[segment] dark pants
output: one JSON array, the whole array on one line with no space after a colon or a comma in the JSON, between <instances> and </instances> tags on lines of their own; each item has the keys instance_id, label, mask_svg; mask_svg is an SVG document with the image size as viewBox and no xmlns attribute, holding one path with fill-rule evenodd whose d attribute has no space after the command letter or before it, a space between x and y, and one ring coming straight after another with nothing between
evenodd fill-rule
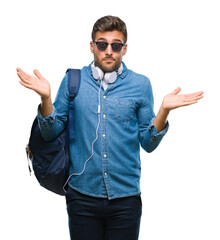
<instances>
[{"instance_id":1,"label":"dark pants","mask_svg":"<svg viewBox=\"0 0 220 240\"><path fill-rule=\"evenodd\" d=\"M138 239L142 209L141 199L140 195L129 197L110 200L103 198L96 198L84 195L69 188L67 192L66 200L67 202L67 210L69 217L69 225L71 240L136 240Z\"/></svg>"}]
</instances>

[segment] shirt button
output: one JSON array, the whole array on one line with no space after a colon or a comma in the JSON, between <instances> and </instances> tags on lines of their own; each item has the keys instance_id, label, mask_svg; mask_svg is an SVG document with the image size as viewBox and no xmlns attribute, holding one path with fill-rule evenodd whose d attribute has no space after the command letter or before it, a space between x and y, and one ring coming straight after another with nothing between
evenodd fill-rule
<instances>
[{"instance_id":1,"label":"shirt button","mask_svg":"<svg viewBox=\"0 0 220 240\"><path fill-rule=\"evenodd\" d=\"M103 96L104 99L106 99L106 96Z\"/></svg>"},{"instance_id":2,"label":"shirt button","mask_svg":"<svg viewBox=\"0 0 220 240\"><path fill-rule=\"evenodd\" d=\"M106 118L106 115L104 113L103 118Z\"/></svg>"},{"instance_id":3,"label":"shirt button","mask_svg":"<svg viewBox=\"0 0 220 240\"><path fill-rule=\"evenodd\" d=\"M107 156L106 154L103 155L105 159Z\"/></svg>"},{"instance_id":4,"label":"shirt button","mask_svg":"<svg viewBox=\"0 0 220 240\"><path fill-rule=\"evenodd\" d=\"M104 134L101 136L104 138L107 136Z\"/></svg>"},{"instance_id":5,"label":"shirt button","mask_svg":"<svg viewBox=\"0 0 220 240\"><path fill-rule=\"evenodd\" d=\"M107 176L108 175L106 171L104 174L106 178Z\"/></svg>"}]
</instances>

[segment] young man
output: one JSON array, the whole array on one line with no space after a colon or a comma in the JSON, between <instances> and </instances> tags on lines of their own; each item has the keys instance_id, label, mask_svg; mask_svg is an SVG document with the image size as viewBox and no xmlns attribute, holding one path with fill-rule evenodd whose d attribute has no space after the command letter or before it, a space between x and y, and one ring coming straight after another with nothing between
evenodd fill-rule
<instances>
[{"instance_id":1,"label":"young man","mask_svg":"<svg viewBox=\"0 0 220 240\"><path fill-rule=\"evenodd\" d=\"M203 92L184 95L179 95L180 88L165 96L156 118L153 111L153 98L151 85L149 79L128 69L122 60L127 51L127 32L125 23L117 17L105 16L97 21L93 28L90 49L94 56L94 62L81 70L81 82L78 94L74 101L75 121L75 140L70 142L70 157L71 161L69 185L66 198L71 239L78 240L85 240L89 239L98 240L138 240L142 207L140 193L140 153L139 144L148 152L153 151L159 144L168 129L167 116L172 109L196 103L202 96ZM38 114L39 123L43 137L47 140L55 138L66 125L69 108L68 88L67 84L68 76L64 77L53 105L51 101L50 83L42 76L38 70L34 70L36 77L27 74L18 67L17 73L21 80L22 85L37 92L41 97L41 103Z\"/></svg>"}]
</instances>

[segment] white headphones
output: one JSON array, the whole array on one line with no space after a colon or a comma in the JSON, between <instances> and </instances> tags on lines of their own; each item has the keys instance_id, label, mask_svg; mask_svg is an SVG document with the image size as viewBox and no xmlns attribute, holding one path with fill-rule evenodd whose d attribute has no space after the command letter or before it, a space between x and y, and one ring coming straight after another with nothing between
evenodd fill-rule
<instances>
[{"instance_id":1,"label":"white headphones","mask_svg":"<svg viewBox=\"0 0 220 240\"><path fill-rule=\"evenodd\" d=\"M98 67L94 65L94 61L91 65L92 72L93 76L96 80L105 80L107 84L112 84L116 81L117 77L117 76L121 74L123 70L123 66L121 63L121 65L117 71L109 72L104 74L102 70Z\"/></svg>"}]
</instances>

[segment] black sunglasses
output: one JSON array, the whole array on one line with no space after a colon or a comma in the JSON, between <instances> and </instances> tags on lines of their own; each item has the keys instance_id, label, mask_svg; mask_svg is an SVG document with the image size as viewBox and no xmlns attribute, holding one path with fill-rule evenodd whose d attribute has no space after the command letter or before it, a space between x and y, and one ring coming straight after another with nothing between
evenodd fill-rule
<instances>
[{"instance_id":1,"label":"black sunglasses","mask_svg":"<svg viewBox=\"0 0 220 240\"><path fill-rule=\"evenodd\" d=\"M110 43L104 42L97 42L93 41L97 46L98 50L101 51L105 51L107 48L109 44ZM121 43L112 43L110 44L113 51L116 52L120 52L122 48L125 44Z\"/></svg>"}]
</instances>

